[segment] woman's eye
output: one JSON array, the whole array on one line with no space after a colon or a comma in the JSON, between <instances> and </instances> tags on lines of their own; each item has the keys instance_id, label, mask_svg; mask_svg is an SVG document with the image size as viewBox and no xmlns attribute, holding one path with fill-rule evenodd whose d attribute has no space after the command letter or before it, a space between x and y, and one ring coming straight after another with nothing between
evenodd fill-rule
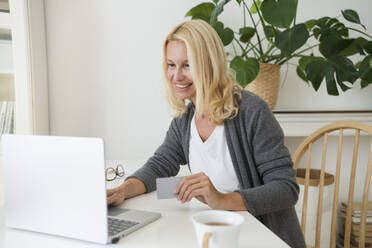
<instances>
[{"instance_id":1,"label":"woman's eye","mask_svg":"<svg viewBox=\"0 0 372 248\"><path fill-rule=\"evenodd\" d=\"M174 67L175 65L176 64L170 63L168 63L168 67Z\"/></svg>"},{"instance_id":2,"label":"woman's eye","mask_svg":"<svg viewBox=\"0 0 372 248\"><path fill-rule=\"evenodd\" d=\"M189 68L189 64L185 64L184 66L185 68Z\"/></svg>"}]
</instances>

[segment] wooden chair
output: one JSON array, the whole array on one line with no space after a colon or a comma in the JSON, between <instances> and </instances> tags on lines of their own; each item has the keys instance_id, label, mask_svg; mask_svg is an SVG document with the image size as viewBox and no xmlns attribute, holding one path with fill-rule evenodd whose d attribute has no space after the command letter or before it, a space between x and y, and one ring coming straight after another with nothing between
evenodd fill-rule
<instances>
[{"instance_id":1,"label":"wooden chair","mask_svg":"<svg viewBox=\"0 0 372 248\"><path fill-rule=\"evenodd\" d=\"M301 222L302 233L305 235L306 219L308 200L308 195L310 176L311 162L312 146L314 142L323 137L323 147L321 163L320 182L318 200L316 230L315 247L320 248L320 236L322 220L323 190L324 191L326 159L327 147L327 142L329 133L339 131L338 140L338 146L335 183L332 213L330 248L336 247L336 231L339 195L342 146L343 142L344 130L349 129L355 130L355 138L353 151L352 166L350 176L345 226L344 247L350 248L352 207L354 195L355 178L357 165L357 158L358 154L360 133L363 132L369 136L371 141L368 150L369 152L367 169L365 173L360 229L359 248L363 248L365 244L366 220L367 208L372 169L372 127L367 125L355 122L338 122L324 126L319 129L306 138L298 147L293 157L294 168L297 169L304 154L307 152L307 160L305 178L304 193Z\"/></svg>"}]
</instances>

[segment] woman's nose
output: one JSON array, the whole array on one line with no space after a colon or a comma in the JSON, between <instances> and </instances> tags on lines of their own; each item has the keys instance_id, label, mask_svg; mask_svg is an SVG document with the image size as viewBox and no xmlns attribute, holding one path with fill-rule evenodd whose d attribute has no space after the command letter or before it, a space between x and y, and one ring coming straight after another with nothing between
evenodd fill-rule
<instances>
[{"instance_id":1,"label":"woman's nose","mask_svg":"<svg viewBox=\"0 0 372 248\"><path fill-rule=\"evenodd\" d=\"M185 76L184 76L182 68L177 68L175 74L175 79L176 81L183 80Z\"/></svg>"}]
</instances>

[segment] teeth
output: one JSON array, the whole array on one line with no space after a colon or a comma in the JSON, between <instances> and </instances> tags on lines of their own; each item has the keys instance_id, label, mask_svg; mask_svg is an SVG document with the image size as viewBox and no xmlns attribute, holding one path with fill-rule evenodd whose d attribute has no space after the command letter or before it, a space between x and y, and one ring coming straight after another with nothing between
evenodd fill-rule
<instances>
[{"instance_id":1,"label":"teeth","mask_svg":"<svg viewBox=\"0 0 372 248\"><path fill-rule=\"evenodd\" d=\"M185 85L177 84L175 85L179 88L186 88L190 86L192 84Z\"/></svg>"}]
</instances>

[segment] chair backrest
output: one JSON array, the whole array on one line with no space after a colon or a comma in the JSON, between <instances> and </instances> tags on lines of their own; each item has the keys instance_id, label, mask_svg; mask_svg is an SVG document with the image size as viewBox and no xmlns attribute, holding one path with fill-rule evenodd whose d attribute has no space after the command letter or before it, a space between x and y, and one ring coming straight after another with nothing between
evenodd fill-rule
<instances>
[{"instance_id":1,"label":"chair backrest","mask_svg":"<svg viewBox=\"0 0 372 248\"><path fill-rule=\"evenodd\" d=\"M306 232L306 219L311 163L312 146L314 142L323 137L323 144L321 164L320 181L318 200L316 230L315 247L320 248L320 235L322 219L323 194L325 182L325 174L328 134L332 132L339 131L337 159L336 166L336 174L333 203L332 214L331 232L330 247L336 247L336 236L337 214L339 199L340 174L341 168L341 159L344 130L349 129L355 130L355 138L353 152L351 174L350 172L349 188L346 215L344 242L344 247L350 248L352 210L357 162L357 158L358 154L360 133L363 132L370 136L370 144L368 148L368 161L367 170L365 173L361 216L360 231L359 248L363 248L365 244L366 219L368 199L372 170L372 127L361 123L353 122L338 122L324 126L307 137L299 146L293 156L294 168L297 169L304 154L307 152L307 159L303 201L301 221L301 226L304 236Z\"/></svg>"}]
</instances>

